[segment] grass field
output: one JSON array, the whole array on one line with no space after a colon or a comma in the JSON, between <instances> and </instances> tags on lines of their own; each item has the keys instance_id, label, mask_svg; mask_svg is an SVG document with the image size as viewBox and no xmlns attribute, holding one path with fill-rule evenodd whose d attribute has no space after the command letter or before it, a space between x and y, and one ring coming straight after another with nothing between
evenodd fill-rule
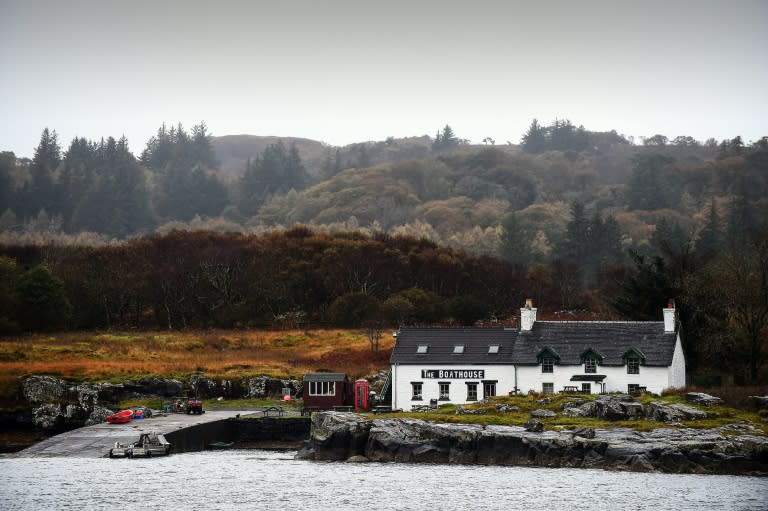
<instances>
[{"instance_id":1,"label":"grass field","mask_svg":"<svg viewBox=\"0 0 768 511\"><path fill-rule=\"evenodd\" d=\"M372 352L368 339L361 331L348 330L280 331L215 330L211 331L159 332L78 332L0 339L0 386L30 374L46 374L73 381L119 381L147 376L182 377L199 371L212 378L236 378L264 375L283 378L298 378L306 373L322 369L346 373L354 379L387 368L394 340L391 336L383 335L378 353Z\"/></svg>"},{"instance_id":2,"label":"grass field","mask_svg":"<svg viewBox=\"0 0 768 511\"><path fill-rule=\"evenodd\" d=\"M570 430L583 427L600 428L626 427L641 431L666 427L715 428L745 421L753 424L758 434L768 434L768 423L756 412L725 406L697 407L713 416L703 420L684 421L678 426L646 419L615 421L594 418L576 417L569 417L562 414L562 404L575 398L594 400L598 395L540 394L531 394L519 396L490 398L487 402L470 405L459 405L469 410L482 410L481 415L456 414L457 405L447 404L429 412L385 414L394 417L410 417L438 422L492 425L508 425L523 426L531 417L530 412L539 408L557 412L556 418L539 418L547 430ZM643 395L638 400L646 406L652 401L660 401L667 404L678 403L686 403L680 394L660 396ZM520 407L518 412L497 412L496 404L503 404ZM545 397L549 402L538 402Z\"/></svg>"}]
</instances>

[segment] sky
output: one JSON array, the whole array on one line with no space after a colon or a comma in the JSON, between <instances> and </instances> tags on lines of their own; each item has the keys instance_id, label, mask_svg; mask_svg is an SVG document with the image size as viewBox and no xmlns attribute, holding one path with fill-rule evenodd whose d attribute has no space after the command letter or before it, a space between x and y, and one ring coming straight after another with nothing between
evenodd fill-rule
<instances>
[{"instance_id":1,"label":"sky","mask_svg":"<svg viewBox=\"0 0 768 511\"><path fill-rule=\"evenodd\" d=\"M657 134L721 140L739 135L748 143L768 134L768 0L645 0L459 1L447 0L327 1L71 0L0 0L0 149L31 157L44 127L55 129L65 150L72 138L127 137L132 151L138 155L162 123L183 124L187 129L204 120L214 136L241 134L305 137L336 145L395 137L432 135L448 123L459 137L478 143L490 136L497 144L518 143L534 117L546 125L558 117L593 131L615 131L639 140Z\"/></svg>"}]
</instances>

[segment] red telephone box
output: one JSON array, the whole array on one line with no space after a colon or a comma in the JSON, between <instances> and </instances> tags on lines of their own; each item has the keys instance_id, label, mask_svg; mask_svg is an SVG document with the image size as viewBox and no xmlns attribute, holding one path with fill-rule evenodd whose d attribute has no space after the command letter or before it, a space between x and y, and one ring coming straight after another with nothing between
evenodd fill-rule
<instances>
[{"instance_id":1,"label":"red telephone box","mask_svg":"<svg viewBox=\"0 0 768 511\"><path fill-rule=\"evenodd\" d=\"M354 401L355 411L364 410L368 410L369 406L369 398L368 394L369 390L369 384L367 380L363 379L355 380L354 389Z\"/></svg>"}]
</instances>

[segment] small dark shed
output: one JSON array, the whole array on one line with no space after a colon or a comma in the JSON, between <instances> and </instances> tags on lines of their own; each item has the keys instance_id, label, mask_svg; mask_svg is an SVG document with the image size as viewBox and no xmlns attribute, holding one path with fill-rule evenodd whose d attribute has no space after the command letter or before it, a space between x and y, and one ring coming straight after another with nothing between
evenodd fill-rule
<instances>
[{"instance_id":1,"label":"small dark shed","mask_svg":"<svg viewBox=\"0 0 768 511\"><path fill-rule=\"evenodd\" d=\"M303 379L303 395L304 407L316 407L319 409L330 409L336 406L349 406L353 405L353 391L352 386L345 373L307 373Z\"/></svg>"}]
</instances>

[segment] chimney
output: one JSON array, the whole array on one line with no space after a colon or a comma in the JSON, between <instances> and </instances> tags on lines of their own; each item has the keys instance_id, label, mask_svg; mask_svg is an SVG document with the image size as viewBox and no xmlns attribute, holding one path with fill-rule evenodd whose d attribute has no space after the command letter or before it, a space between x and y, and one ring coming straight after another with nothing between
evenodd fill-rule
<instances>
[{"instance_id":1,"label":"chimney","mask_svg":"<svg viewBox=\"0 0 768 511\"><path fill-rule=\"evenodd\" d=\"M525 307L520 309L520 331L531 331L534 324L536 320L536 313L537 309L532 307L532 299L527 299L526 302Z\"/></svg>"},{"instance_id":2,"label":"chimney","mask_svg":"<svg viewBox=\"0 0 768 511\"><path fill-rule=\"evenodd\" d=\"M676 324L676 312L674 300L669 300L667 307L663 309L664 325L664 332L674 332Z\"/></svg>"}]
</instances>

